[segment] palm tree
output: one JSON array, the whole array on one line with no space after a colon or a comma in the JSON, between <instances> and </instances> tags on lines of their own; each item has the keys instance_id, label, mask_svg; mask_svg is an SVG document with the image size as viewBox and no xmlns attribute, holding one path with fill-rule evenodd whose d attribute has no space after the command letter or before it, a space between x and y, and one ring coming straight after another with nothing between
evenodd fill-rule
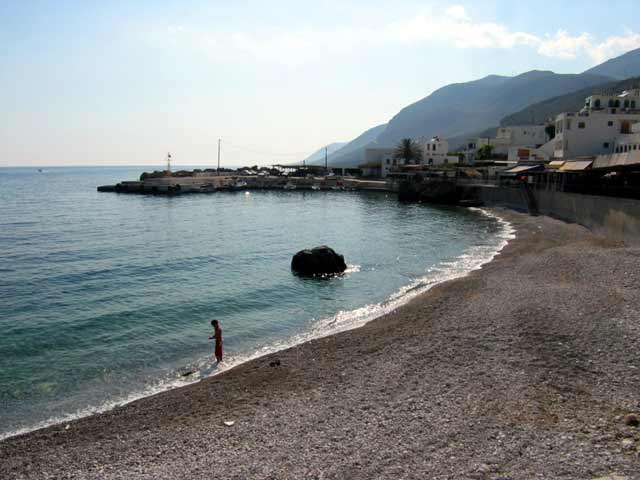
<instances>
[{"instance_id":1,"label":"palm tree","mask_svg":"<svg viewBox=\"0 0 640 480\"><path fill-rule=\"evenodd\" d=\"M407 164L419 164L423 157L422 146L410 138L404 138L398 143L393 152L393 158L397 160L403 160Z\"/></svg>"}]
</instances>

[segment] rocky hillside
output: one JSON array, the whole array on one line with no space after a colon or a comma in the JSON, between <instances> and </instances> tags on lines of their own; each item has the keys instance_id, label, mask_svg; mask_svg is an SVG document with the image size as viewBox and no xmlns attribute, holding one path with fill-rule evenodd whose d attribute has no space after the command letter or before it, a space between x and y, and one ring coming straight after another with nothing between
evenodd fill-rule
<instances>
[{"instance_id":1,"label":"rocky hillside","mask_svg":"<svg viewBox=\"0 0 640 480\"><path fill-rule=\"evenodd\" d=\"M533 123L538 124L543 123L563 112L574 112L580 110L584 105L585 98L593 94L603 92L618 93L628 88L640 87L640 77L635 77L620 81L608 82L607 83L582 89L568 94L559 96L533 104L517 112L503 118L500 123L502 126L517 125Z\"/></svg>"},{"instance_id":2,"label":"rocky hillside","mask_svg":"<svg viewBox=\"0 0 640 480\"><path fill-rule=\"evenodd\" d=\"M584 72L586 74L602 75L618 79L626 79L632 77L640 77L640 48L628 52L618 57L609 60Z\"/></svg>"}]
</instances>

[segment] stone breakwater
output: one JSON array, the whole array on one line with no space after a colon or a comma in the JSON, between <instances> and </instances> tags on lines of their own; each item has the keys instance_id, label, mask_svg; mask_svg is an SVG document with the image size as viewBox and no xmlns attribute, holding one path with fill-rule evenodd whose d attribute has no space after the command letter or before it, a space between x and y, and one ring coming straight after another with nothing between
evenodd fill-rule
<instances>
[{"instance_id":1,"label":"stone breakwater","mask_svg":"<svg viewBox=\"0 0 640 480\"><path fill-rule=\"evenodd\" d=\"M113 411L0 441L0 478L174 478L349 478L592 479L616 474L618 478L637 479L640 471L640 432L633 419L640 409L640 250L592 236L586 229L544 217L533 218L505 212L517 230L517 237L490 263L466 277L439 285L406 305L357 329L322 338L243 364L216 377L129 404Z\"/></svg>"},{"instance_id":2,"label":"stone breakwater","mask_svg":"<svg viewBox=\"0 0 640 480\"><path fill-rule=\"evenodd\" d=\"M316 190L331 191L397 191L397 185L377 180L365 180L348 177L331 176L327 177L294 177L272 176L236 176L223 175L219 176L174 176L152 177L136 181L123 181L113 185L104 185L96 187L99 192L107 192L143 194L175 195L189 193L213 193L223 191L267 190L289 190L312 191Z\"/></svg>"}]
</instances>

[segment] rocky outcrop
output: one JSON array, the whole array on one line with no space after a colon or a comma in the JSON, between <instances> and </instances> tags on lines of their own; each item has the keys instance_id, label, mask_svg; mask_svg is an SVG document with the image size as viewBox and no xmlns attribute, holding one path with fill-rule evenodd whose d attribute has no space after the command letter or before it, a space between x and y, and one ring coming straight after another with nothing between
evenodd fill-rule
<instances>
[{"instance_id":1,"label":"rocky outcrop","mask_svg":"<svg viewBox=\"0 0 640 480\"><path fill-rule=\"evenodd\" d=\"M321 246L311 249L307 249L297 252L294 256L291 263L291 269L297 274L303 276L311 276L337 274L345 271L347 267L343 255L338 254L331 248L327 246Z\"/></svg>"}]
</instances>

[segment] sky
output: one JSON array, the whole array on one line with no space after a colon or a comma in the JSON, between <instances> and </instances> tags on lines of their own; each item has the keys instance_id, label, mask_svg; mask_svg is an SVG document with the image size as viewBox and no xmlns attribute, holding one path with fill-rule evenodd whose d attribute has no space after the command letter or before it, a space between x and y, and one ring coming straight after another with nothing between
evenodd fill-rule
<instances>
[{"instance_id":1,"label":"sky","mask_svg":"<svg viewBox=\"0 0 640 480\"><path fill-rule=\"evenodd\" d=\"M474 80L490 74L515 75L537 68L562 73L578 73L640 45L640 29L637 25L637 1L469 1L241 0L140 0L134 1L0 0L0 139L2 150L0 166L103 165L162 165L170 151L175 165L216 165L218 138L221 142L222 165L261 165L296 162L329 142L349 141L370 127L385 123L402 108L447 84Z\"/></svg>"}]
</instances>

